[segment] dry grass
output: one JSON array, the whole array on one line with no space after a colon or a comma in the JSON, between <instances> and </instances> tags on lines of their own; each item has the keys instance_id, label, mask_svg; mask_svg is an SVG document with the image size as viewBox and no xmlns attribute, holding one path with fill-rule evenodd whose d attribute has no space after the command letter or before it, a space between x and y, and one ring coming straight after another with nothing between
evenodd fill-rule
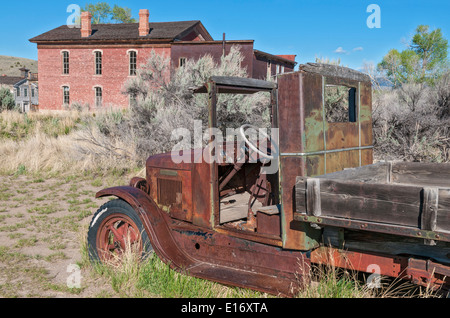
<instances>
[{"instance_id":1,"label":"dry grass","mask_svg":"<svg viewBox=\"0 0 450 318\"><path fill-rule=\"evenodd\" d=\"M102 263L90 264L86 245L83 246L84 264L92 269L92 272L108 281L115 293L123 298L234 298L241 298L268 297L268 295L249 290L228 287L220 284L192 277L183 273L177 272L171 269L168 265L163 263L153 252L143 259L140 251L136 248L139 244L131 244L125 240L127 245L125 251L119 255L112 253L110 259Z\"/></svg>"},{"instance_id":2,"label":"dry grass","mask_svg":"<svg viewBox=\"0 0 450 318\"><path fill-rule=\"evenodd\" d=\"M128 171L135 168L133 153L133 144L124 142L118 138L107 137L101 131L101 122L107 120L109 113L96 114L92 113L83 113L72 111L62 111L64 112L20 114L16 112L6 112L0 113L0 174L8 175L20 173L44 173L52 175L57 174L69 175L84 172L104 173L114 171Z\"/></svg>"},{"instance_id":3,"label":"dry grass","mask_svg":"<svg viewBox=\"0 0 450 318\"><path fill-rule=\"evenodd\" d=\"M345 252L340 255L344 258L345 268L335 266L339 263L334 258L334 249L322 247L322 252L326 259L326 263L320 264L313 264L309 273L306 278L311 283L303 290L299 293L298 297L303 298L438 298L442 296L437 290L433 290L430 286L417 286L408 281L374 274L361 273L356 271L350 261L345 256Z\"/></svg>"}]
</instances>

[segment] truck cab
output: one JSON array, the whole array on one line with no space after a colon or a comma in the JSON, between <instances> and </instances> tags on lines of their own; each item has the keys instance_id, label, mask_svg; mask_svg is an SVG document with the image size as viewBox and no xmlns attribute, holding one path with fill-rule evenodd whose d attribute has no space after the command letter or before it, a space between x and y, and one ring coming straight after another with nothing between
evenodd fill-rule
<instances>
[{"instance_id":1,"label":"truck cab","mask_svg":"<svg viewBox=\"0 0 450 318\"><path fill-rule=\"evenodd\" d=\"M233 235L272 245L299 250L309 250L315 243L302 234L301 226L293 220L294 199L293 192L297 176L313 176L372 163L371 100L371 86L369 78L360 73L349 70L342 74L341 69L330 65L309 64L301 66L299 72L279 76L276 83L251 79L223 77L212 77L209 82L195 90L194 94L208 94L209 128L217 127L217 102L219 94L252 94L265 91L270 97L271 126L259 140L265 145L260 150L258 145L245 137L246 129L259 131L260 127L256 127L249 123L240 128L241 137L221 147L211 140L207 150L218 150L216 155L208 151L210 157L230 153L235 157L220 160L195 160L196 154L204 154L205 149L188 150L189 154L183 154L187 162L174 164L170 153L150 157L147 162L147 179L152 199L173 218ZM327 105L327 101L334 98L341 105L340 114L329 112L333 105Z\"/></svg>"}]
</instances>

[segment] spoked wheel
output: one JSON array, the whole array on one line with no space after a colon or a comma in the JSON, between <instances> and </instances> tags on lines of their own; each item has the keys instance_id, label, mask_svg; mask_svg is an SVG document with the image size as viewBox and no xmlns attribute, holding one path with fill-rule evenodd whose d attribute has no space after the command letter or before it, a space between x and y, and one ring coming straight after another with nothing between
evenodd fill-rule
<instances>
[{"instance_id":1,"label":"spoked wheel","mask_svg":"<svg viewBox=\"0 0 450 318\"><path fill-rule=\"evenodd\" d=\"M94 216L89 228L88 237L89 254L92 261L108 262L112 260L119 259L127 252L137 253L144 259L152 250L148 236L143 227L142 223L131 206L121 200L116 200L109 202L100 208Z\"/></svg>"},{"instance_id":2,"label":"spoked wheel","mask_svg":"<svg viewBox=\"0 0 450 318\"><path fill-rule=\"evenodd\" d=\"M100 226L97 236L97 248L99 253L99 257L103 260L110 260L115 255L119 256L131 248L131 252L135 252L142 253L142 243L140 239L139 231L135 223L130 218L125 215L115 214L105 219Z\"/></svg>"}]
</instances>

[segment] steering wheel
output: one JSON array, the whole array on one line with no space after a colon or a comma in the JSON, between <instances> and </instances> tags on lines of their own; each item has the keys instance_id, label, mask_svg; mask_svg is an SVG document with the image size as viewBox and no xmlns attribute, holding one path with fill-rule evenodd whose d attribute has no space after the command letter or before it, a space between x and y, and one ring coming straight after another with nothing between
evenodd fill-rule
<instances>
[{"instance_id":1,"label":"steering wheel","mask_svg":"<svg viewBox=\"0 0 450 318\"><path fill-rule=\"evenodd\" d=\"M245 131L250 128L254 129L256 131L260 130L258 131L268 140L270 140L270 137L264 132L258 128L254 126L247 124L245 125L244 125L240 128L240 132L241 136L246 144L254 151L256 152L262 157L266 159L272 160L275 158L274 157L268 154L263 152L256 146L252 143L250 142L246 136Z\"/></svg>"}]
</instances>

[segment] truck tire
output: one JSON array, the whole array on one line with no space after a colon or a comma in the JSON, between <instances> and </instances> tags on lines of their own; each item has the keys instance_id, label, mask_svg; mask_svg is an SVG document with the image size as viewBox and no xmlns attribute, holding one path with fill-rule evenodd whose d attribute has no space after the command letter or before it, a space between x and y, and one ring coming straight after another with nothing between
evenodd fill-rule
<instances>
[{"instance_id":1,"label":"truck tire","mask_svg":"<svg viewBox=\"0 0 450 318\"><path fill-rule=\"evenodd\" d=\"M118 258L131 247L132 251L139 253L142 260L149 256L153 251L149 238L140 219L132 207L124 201L119 199L111 201L103 205L94 215L89 227L88 235L87 239L89 255L91 262L96 262L105 263L113 259Z\"/></svg>"}]
</instances>

